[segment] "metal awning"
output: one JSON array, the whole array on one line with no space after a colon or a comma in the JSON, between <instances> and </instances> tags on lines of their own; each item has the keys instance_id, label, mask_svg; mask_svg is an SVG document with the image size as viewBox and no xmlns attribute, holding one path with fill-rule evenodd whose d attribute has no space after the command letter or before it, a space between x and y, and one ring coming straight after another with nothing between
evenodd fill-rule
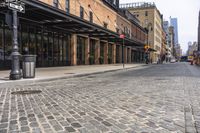
<instances>
[{"instance_id":1,"label":"metal awning","mask_svg":"<svg viewBox=\"0 0 200 133\"><path fill-rule=\"evenodd\" d=\"M47 26L62 30L66 32L67 33L72 33L89 35L91 37L97 37L103 40L106 40L110 42L121 43L123 42L123 40L119 38L119 34L93 23L90 22L86 20L80 18L74 15L68 13L62 10L49 5L40 1L34 0L20 0L25 3L25 13L20 13L18 14L20 21L27 21L27 22L31 21L39 24L40 25ZM133 40L126 37L124 41L125 41L125 45L130 46L142 46L145 45L141 42L137 40ZM0 7L0 8L6 12L9 9Z\"/></svg>"}]
</instances>

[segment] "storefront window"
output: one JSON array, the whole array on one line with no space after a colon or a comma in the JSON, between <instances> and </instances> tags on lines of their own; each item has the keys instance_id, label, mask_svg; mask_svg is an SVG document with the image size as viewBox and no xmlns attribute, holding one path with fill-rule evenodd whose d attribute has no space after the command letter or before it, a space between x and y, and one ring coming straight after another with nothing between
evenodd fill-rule
<instances>
[{"instance_id":1,"label":"storefront window","mask_svg":"<svg viewBox=\"0 0 200 133\"><path fill-rule=\"evenodd\" d=\"M4 54L5 58L5 67L11 67L11 60L12 46L12 34L11 30L10 30L6 28L5 31L5 45L6 43L5 48Z\"/></svg>"},{"instance_id":2,"label":"storefront window","mask_svg":"<svg viewBox=\"0 0 200 133\"><path fill-rule=\"evenodd\" d=\"M21 43L22 47L22 54L25 55L23 54L28 54L30 52L29 45L29 38L28 31L28 27L24 26L22 28L22 41L21 39L22 45Z\"/></svg>"},{"instance_id":3,"label":"storefront window","mask_svg":"<svg viewBox=\"0 0 200 133\"><path fill-rule=\"evenodd\" d=\"M63 42L63 50L62 48L63 54L63 65L70 65L70 53L71 55L70 50L70 44L69 46L70 42L69 43L70 39L70 36L66 35L65 37L64 35Z\"/></svg>"},{"instance_id":4,"label":"storefront window","mask_svg":"<svg viewBox=\"0 0 200 133\"><path fill-rule=\"evenodd\" d=\"M3 24L0 20L0 69L3 68L4 60L4 50L3 37Z\"/></svg>"},{"instance_id":5,"label":"storefront window","mask_svg":"<svg viewBox=\"0 0 200 133\"><path fill-rule=\"evenodd\" d=\"M48 37L48 43L49 41L48 46L48 64L49 66L53 66L53 32L49 32Z\"/></svg>"},{"instance_id":6,"label":"storefront window","mask_svg":"<svg viewBox=\"0 0 200 133\"><path fill-rule=\"evenodd\" d=\"M118 45L116 45L116 63L120 63L120 46Z\"/></svg>"},{"instance_id":7,"label":"storefront window","mask_svg":"<svg viewBox=\"0 0 200 133\"><path fill-rule=\"evenodd\" d=\"M41 35L42 37L41 33L42 35L42 30L38 27L36 30L36 45L37 49L36 54L37 52L37 58L36 56L37 60L35 61L37 61L36 65L38 66L42 66L42 62L43 52L42 42L42 38Z\"/></svg>"},{"instance_id":8,"label":"storefront window","mask_svg":"<svg viewBox=\"0 0 200 133\"><path fill-rule=\"evenodd\" d=\"M44 32L43 35L43 58L44 66L48 66L48 32Z\"/></svg>"},{"instance_id":9,"label":"storefront window","mask_svg":"<svg viewBox=\"0 0 200 133\"><path fill-rule=\"evenodd\" d=\"M59 65L63 65L63 50L62 52L63 46L63 36L61 34L59 37Z\"/></svg>"},{"instance_id":10,"label":"storefront window","mask_svg":"<svg viewBox=\"0 0 200 133\"><path fill-rule=\"evenodd\" d=\"M81 37L78 37L77 40L77 63L78 65L82 65L85 64L85 38Z\"/></svg>"},{"instance_id":11,"label":"storefront window","mask_svg":"<svg viewBox=\"0 0 200 133\"><path fill-rule=\"evenodd\" d=\"M58 61L59 57L58 50L58 36L55 32L54 34L54 38L53 49L53 56L54 66L58 66Z\"/></svg>"},{"instance_id":12,"label":"storefront window","mask_svg":"<svg viewBox=\"0 0 200 133\"><path fill-rule=\"evenodd\" d=\"M95 62L95 43L96 41L91 39L90 42L90 57L89 58L90 64L94 64Z\"/></svg>"},{"instance_id":13,"label":"storefront window","mask_svg":"<svg viewBox=\"0 0 200 133\"><path fill-rule=\"evenodd\" d=\"M101 65L102 64L104 63L104 43L102 42L100 42L100 61L99 59Z\"/></svg>"},{"instance_id":14,"label":"storefront window","mask_svg":"<svg viewBox=\"0 0 200 133\"><path fill-rule=\"evenodd\" d=\"M34 27L30 27L29 30L29 38L30 36L29 45L29 54L33 54L34 56L36 53L36 42L35 29Z\"/></svg>"},{"instance_id":15,"label":"storefront window","mask_svg":"<svg viewBox=\"0 0 200 133\"><path fill-rule=\"evenodd\" d=\"M108 63L111 64L112 62L112 44L108 44Z\"/></svg>"}]
</instances>

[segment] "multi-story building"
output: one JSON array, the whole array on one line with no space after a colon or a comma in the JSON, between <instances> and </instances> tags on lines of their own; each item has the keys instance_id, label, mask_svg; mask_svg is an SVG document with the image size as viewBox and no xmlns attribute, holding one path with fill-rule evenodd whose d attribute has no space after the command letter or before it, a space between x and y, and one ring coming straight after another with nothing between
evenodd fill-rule
<instances>
[{"instance_id":1,"label":"multi-story building","mask_svg":"<svg viewBox=\"0 0 200 133\"><path fill-rule=\"evenodd\" d=\"M194 55L194 51L195 52L198 50L198 46L197 42L193 42L192 44L192 42L188 42L188 48L187 55L189 56L193 56Z\"/></svg>"},{"instance_id":2,"label":"multi-story building","mask_svg":"<svg viewBox=\"0 0 200 133\"><path fill-rule=\"evenodd\" d=\"M137 19L139 19L141 26L147 29L148 31L148 43L152 49L153 48L155 51L150 54L150 58L151 58L153 62L155 62L160 58L162 43L162 16L154 3L139 2L137 3L133 3L121 4L120 7L122 9L126 9L130 11Z\"/></svg>"},{"instance_id":3,"label":"multi-story building","mask_svg":"<svg viewBox=\"0 0 200 133\"><path fill-rule=\"evenodd\" d=\"M165 61L166 59L166 52L167 54L166 47L167 49L166 45L167 47L166 33L165 34L164 30L163 28L162 35L162 40L161 53L160 57L162 61Z\"/></svg>"},{"instance_id":4,"label":"multi-story building","mask_svg":"<svg viewBox=\"0 0 200 133\"><path fill-rule=\"evenodd\" d=\"M163 21L163 27L166 37L166 61L167 63L170 59L172 54L171 55L171 51L169 45L170 38L169 37L169 22L167 21Z\"/></svg>"},{"instance_id":5,"label":"multi-story building","mask_svg":"<svg viewBox=\"0 0 200 133\"><path fill-rule=\"evenodd\" d=\"M199 12L198 25L198 51L200 51L200 10Z\"/></svg>"},{"instance_id":6,"label":"multi-story building","mask_svg":"<svg viewBox=\"0 0 200 133\"><path fill-rule=\"evenodd\" d=\"M76 65L99 64L118 63L122 63L122 57L124 57L124 63L138 62L142 62L144 55L144 46L147 41L147 33L145 29L137 23L140 22L132 15L119 9L119 0L52 0L22 0L25 4L25 13L18 13L19 17L19 50L22 55L24 50L25 49L29 49L29 54L33 54L37 55L37 67L44 67L61 66ZM11 64L11 60L10 56L12 49L12 30L10 29L10 25L7 20L11 14L10 10L6 7L0 7L0 61L0 69L10 68ZM125 34L124 43L124 51L122 52L123 39L120 38L119 34ZM124 53L124 56L121 55Z\"/></svg>"},{"instance_id":7,"label":"multi-story building","mask_svg":"<svg viewBox=\"0 0 200 133\"><path fill-rule=\"evenodd\" d=\"M175 46L176 55L175 56L177 60L180 60L182 55L182 50L180 44L179 44Z\"/></svg>"},{"instance_id":8,"label":"multi-story building","mask_svg":"<svg viewBox=\"0 0 200 133\"><path fill-rule=\"evenodd\" d=\"M169 31L168 40L169 38L168 42L169 48L169 52L171 53L170 58L172 58L172 56L175 56L175 52L174 47L175 49L174 38L174 27L172 26L169 27Z\"/></svg>"},{"instance_id":9,"label":"multi-story building","mask_svg":"<svg viewBox=\"0 0 200 133\"><path fill-rule=\"evenodd\" d=\"M178 37L178 22L177 18L171 18L170 16L170 26L173 26L174 28L174 42L175 46L179 44Z\"/></svg>"}]
</instances>

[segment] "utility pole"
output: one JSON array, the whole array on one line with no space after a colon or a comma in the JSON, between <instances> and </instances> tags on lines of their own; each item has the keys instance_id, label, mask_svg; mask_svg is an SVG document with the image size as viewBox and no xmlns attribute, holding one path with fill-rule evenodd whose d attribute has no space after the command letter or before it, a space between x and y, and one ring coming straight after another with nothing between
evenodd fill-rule
<instances>
[{"instance_id":1,"label":"utility pole","mask_svg":"<svg viewBox=\"0 0 200 133\"><path fill-rule=\"evenodd\" d=\"M18 20L17 11L15 10L11 11L13 12L13 40L12 55L11 53L12 59L12 66L10 74L10 79L13 80L17 80L21 79L20 61L20 56L21 56L19 52L18 41Z\"/></svg>"}]
</instances>

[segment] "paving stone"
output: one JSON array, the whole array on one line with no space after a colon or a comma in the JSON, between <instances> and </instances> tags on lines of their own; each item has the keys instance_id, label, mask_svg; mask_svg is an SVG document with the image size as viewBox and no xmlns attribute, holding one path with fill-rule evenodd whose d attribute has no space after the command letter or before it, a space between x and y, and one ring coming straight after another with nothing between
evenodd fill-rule
<instances>
[{"instance_id":1,"label":"paving stone","mask_svg":"<svg viewBox=\"0 0 200 133\"><path fill-rule=\"evenodd\" d=\"M64 129L59 125L54 125L53 127L56 131L60 131Z\"/></svg>"},{"instance_id":2,"label":"paving stone","mask_svg":"<svg viewBox=\"0 0 200 133\"><path fill-rule=\"evenodd\" d=\"M27 126L23 127L21 127L21 132L26 132L30 130L31 129Z\"/></svg>"},{"instance_id":3,"label":"paving stone","mask_svg":"<svg viewBox=\"0 0 200 133\"><path fill-rule=\"evenodd\" d=\"M112 124L108 123L110 122L104 121L102 123L107 126L112 126Z\"/></svg>"},{"instance_id":4,"label":"paving stone","mask_svg":"<svg viewBox=\"0 0 200 133\"><path fill-rule=\"evenodd\" d=\"M20 116L19 121L23 121L28 119L25 117L21 117Z\"/></svg>"},{"instance_id":5,"label":"paving stone","mask_svg":"<svg viewBox=\"0 0 200 133\"><path fill-rule=\"evenodd\" d=\"M1 128L0 131L0 133L7 133L7 129L5 129Z\"/></svg>"},{"instance_id":6,"label":"paving stone","mask_svg":"<svg viewBox=\"0 0 200 133\"><path fill-rule=\"evenodd\" d=\"M197 131L200 132L200 108L199 104L200 98L200 80L199 82L200 72L198 67L189 65L185 63L175 63L173 64L151 65L146 66L143 68L136 68L124 71L114 72L95 75L91 77L78 77L67 79L63 79L40 82L36 81L30 84L29 82L19 83L11 83L0 86L0 133L7 129L6 133L17 132L22 132L22 128L27 129L26 133L39 132L56 133L70 132L96 133L100 132L129 133L136 132L140 133L145 132L158 133L167 133L174 132L178 133L185 132L185 127L187 132L193 133ZM10 92L18 90L23 90L28 88L33 89L42 90L42 94L21 96L22 95L10 95Z\"/></svg>"},{"instance_id":7,"label":"paving stone","mask_svg":"<svg viewBox=\"0 0 200 133\"><path fill-rule=\"evenodd\" d=\"M30 125L30 127L38 127L38 123L36 122L31 122Z\"/></svg>"},{"instance_id":8,"label":"paving stone","mask_svg":"<svg viewBox=\"0 0 200 133\"><path fill-rule=\"evenodd\" d=\"M75 132L76 130L72 127L65 127L65 130L69 132Z\"/></svg>"},{"instance_id":9,"label":"paving stone","mask_svg":"<svg viewBox=\"0 0 200 133\"><path fill-rule=\"evenodd\" d=\"M8 123L4 123L0 124L0 129L7 128L8 127Z\"/></svg>"},{"instance_id":10,"label":"paving stone","mask_svg":"<svg viewBox=\"0 0 200 133\"><path fill-rule=\"evenodd\" d=\"M78 128L83 127L78 123L72 123L71 125L75 128Z\"/></svg>"},{"instance_id":11,"label":"paving stone","mask_svg":"<svg viewBox=\"0 0 200 133\"><path fill-rule=\"evenodd\" d=\"M51 119L55 119L53 118L55 117L51 116L46 117L51 120Z\"/></svg>"}]
</instances>

